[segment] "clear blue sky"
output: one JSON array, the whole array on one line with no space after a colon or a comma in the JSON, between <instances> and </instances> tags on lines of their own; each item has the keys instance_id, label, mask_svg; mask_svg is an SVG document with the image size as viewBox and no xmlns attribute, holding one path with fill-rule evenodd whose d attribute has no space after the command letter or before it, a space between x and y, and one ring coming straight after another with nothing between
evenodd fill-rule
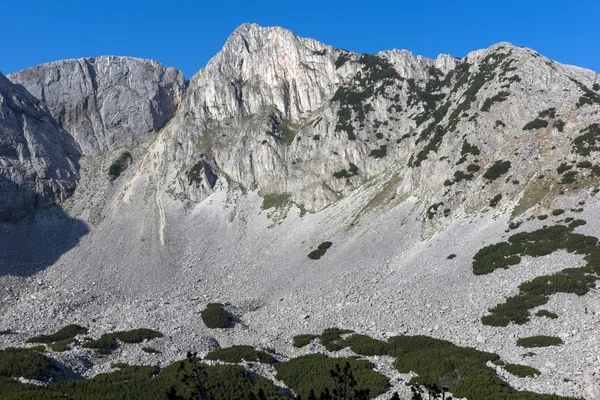
<instances>
[{"instance_id":1,"label":"clear blue sky","mask_svg":"<svg viewBox=\"0 0 600 400\"><path fill-rule=\"evenodd\" d=\"M243 22L254 22L264 26L282 26L301 36L314 38L327 44L362 53L395 48L430 57L446 52L460 58L470 51L504 41L532 48L551 59L600 71L600 0L496 0L443 1L439 0L411 1L315 1L311 0L245 1L222 0L213 2L201 1L105 0L101 1L73 0L5 0L0 11L0 70L6 74L38 64L62 59L106 55L125 55L159 60L163 65L181 68L187 79L204 66L211 57L220 50L230 33Z\"/></svg>"}]
</instances>

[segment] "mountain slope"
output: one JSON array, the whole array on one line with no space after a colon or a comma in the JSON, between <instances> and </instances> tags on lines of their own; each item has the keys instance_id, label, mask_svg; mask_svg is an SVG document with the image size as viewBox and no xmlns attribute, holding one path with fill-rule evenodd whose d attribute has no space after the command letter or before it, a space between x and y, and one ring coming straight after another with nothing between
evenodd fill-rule
<instances>
[{"instance_id":1,"label":"mountain slope","mask_svg":"<svg viewBox=\"0 0 600 400\"><path fill-rule=\"evenodd\" d=\"M521 256L519 262L480 276L474 273L473 258L482 247L507 240L514 233L535 231L546 225L565 225L566 218L588 221L573 230L592 237L600 224L596 194L600 184L598 150L600 99L599 74L553 62L531 50L501 43L458 59L445 55L433 60L396 50L361 56L295 36L284 29L245 24L236 30L219 53L191 79L172 119L154 136L138 130L111 131L109 145L90 151L81 161L81 179L76 191L62 206L67 213L88 223L90 231L51 267L29 279L1 278L16 289L6 296L2 324L21 330L18 336L3 338L5 346L73 322L89 326L94 336L108 331L146 326L158 328L169 338L159 344L162 355L151 358L140 350L124 350L114 358L142 364L181 358L188 349L210 350L216 337L221 345L260 343L292 356L301 352L291 347L291 335L317 331L336 325L381 338L400 333L429 335L500 354L507 362L526 363L543 372L537 378L518 378L496 368L515 388L577 396L598 386L595 325L600 311L597 291L553 293L543 307L560 315L556 320L534 315L542 306L532 308L529 322L498 327L483 324L481 317L519 291L521 283L584 265L584 254L559 249ZM202 325L197 313L209 302L230 303L242 322L231 331L215 332ZM565 343L559 350L544 347L525 359L515 339L540 334L560 336ZM37 83L50 66L18 73ZM316 261L307 256L326 240L334 244ZM105 370L108 362L97 362L85 375ZM117 175L108 173L118 159L126 160ZM81 143L88 140L64 123L64 127ZM116 102L116 114L128 112L128 105ZM56 96L57 109L66 101ZM77 110L83 99L71 103Z\"/></svg>"}]
</instances>

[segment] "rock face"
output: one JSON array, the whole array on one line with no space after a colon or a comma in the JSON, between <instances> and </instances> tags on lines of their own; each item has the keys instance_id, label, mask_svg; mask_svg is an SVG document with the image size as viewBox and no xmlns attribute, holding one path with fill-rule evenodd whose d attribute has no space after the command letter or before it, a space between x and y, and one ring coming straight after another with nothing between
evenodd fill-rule
<instances>
[{"instance_id":1,"label":"rock face","mask_svg":"<svg viewBox=\"0 0 600 400\"><path fill-rule=\"evenodd\" d=\"M504 201L518 197L532 176L542 169L556 176L554 161L572 152L571 140L596 121L600 92L596 88L600 79L594 72L555 63L530 50L503 43L471 53L462 59L441 55L436 60L417 57L406 51L387 51L374 55L360 55L329 47L310 39L302 39L283 29L244 24L234 32L221 51L192 79L180 110L164 133L165 157L173 161L173 179L167 184L176 197L199 202L212 192L218 175L247 187L258 187L262 194L282 193L309 210L317 211L337 201L384 171L393 171L395 182L392 190L402 197L415 194L428 199L432 226L438 218L450 220L457 211L485 207L498 193L503 193ZM498 161L510 162L511 185L498 185L482 175ZM531 128L526 125L537 118L543 122Z\"/></svg>"},{"instance_id":2,"label":"rock face","mask_svg":"<svg viewBox=\"0 0 600 400\"><path fill-rule=\"evenodd\" d=\"M133 144L146 135L160 130L175 113L185 89L185 81L182 73L174 68L164 68L158 62L127 57L104 56L104 57L60 61L38 66L9 75L10 81L24 86L30 93L46 104L54 117L78 142L84 155L99 155L106 151Z\"/></svg>"},{"instance_id":3,"label":"rock face","mask_svg":"<svg viewBox=\"0 0 600 400\"><path fill-rule=\"evenodd\" d=\"M48 111L39 101L20 86L12 84L5 76L0 73L0 221L21 217L28 211L38 207L60 202L70 196L75 189L79 176L79 167L78 162L80 155L79 148L73 139L53 118Z\"/></svg>"}]
</instances>

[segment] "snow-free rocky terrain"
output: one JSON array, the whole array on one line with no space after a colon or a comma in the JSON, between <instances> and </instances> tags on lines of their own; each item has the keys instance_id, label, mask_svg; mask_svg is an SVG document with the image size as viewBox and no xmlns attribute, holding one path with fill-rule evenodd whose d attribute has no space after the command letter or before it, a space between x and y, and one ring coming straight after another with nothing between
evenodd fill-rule
<instances>
[{"instance_id":1,"label":"snow-free rocky terrain","mask_svg":"<svg viewBox=\"0 0 600 400\"><path fill-rule=\"evenodd\" d=\"M542 374L521 379L497 367L497 373L516 389L593 399L600 398L600 292L593 287L585 293L551 293L548 303L531 309L529 322L495 326L481 323L490 308L519 293L519 285L536 277L586 265L585 255L560 249L538 257L523 255L519 263L486 274L474 275L473 257L482 247L507 240L509 236L579 219L588 223L573 228L576 233L597 237L600 224L600 74L555 62L531 50L503 42L460 59L444 54L433 60L396 50L360 55L297 36L285 29L243 24L231 36L221 51L187 83L180 72L153 61L122 57L104 57L54 62L0 77L0 329L12 329L16 334L0 336L0 347L22 346L26 339L74 323L90 328L89 336L144 327L165 333L152 344L161 353L148 355L135 345L126 345L102 359L81 348L47 354L80 378L109 370L112 362L163 365L183 358L190 348L204 354L218 345L246 344L271 348L288 358L318 350L316 343L298 350L291 345L293 336L336 326L381 339L400 334L429 336L499 354L507 362L533 366ZM231 329L208 329L198 313L213 302L227 303L240 322ZM536 348L532 356L516 344L518 338L537 335L560 336L562 346ZM384 356L374 362L394 385L382 399L401 389L408 376L398 374ZM325 240L333 244L319 260L307 256ZM534 315L540 308L558 314L556 319Z\"/></svg>"}]
</instances>

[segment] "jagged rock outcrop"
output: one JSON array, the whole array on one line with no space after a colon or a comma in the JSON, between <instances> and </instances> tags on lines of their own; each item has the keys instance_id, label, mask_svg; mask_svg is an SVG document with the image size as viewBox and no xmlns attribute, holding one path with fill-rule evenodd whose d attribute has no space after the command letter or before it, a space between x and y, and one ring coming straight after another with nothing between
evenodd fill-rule
<instances>
[{"instance_id":1,"label":"jagged rock outcrop","mask_svg":"<svg viewBox=\"0 0 600 400\"><path fill-rule=\"evenodd\" d=\"M63 201L70 196L75 189L79 176L79 167L78 162L80 155L79 148L73 139L53 118L45 107L22 87L13 84L0 72L0 220L19 218L32 209Z\"/></svg>"},{"instance_id":2,"label":"jagged rock outcrop","mask_svg":"<svg viewBox=\"0 0 600 400\"><path fill-rule=\"evenodd\" d=\"M296 202L313 211L324 208L384 171L394 171L394 190L400 198L413 194L427 200L425 220L433 231L462 210L482 209L498 194L503 194L505 201L519 197L537 171L548 170L556 176L556 160L571 152L571 143L579 133L595 122L600 92L596 88L600 78L593 72L552 62L531 50L504 43L471 53L461 60L443 54L434 60L412 55L406 51L387 51L374 55L360 55L329 47L310 39L302 39L283 29L244 24L233 33L222 50L191 81L180 111L164 134L167 157L173 161L174 178L168 182L171 194L197 202L212 193L214 180L202 179L202 171L231 179L247 187L258 187L262 193L287 193ZM509 184L500 184L484 177L485 171L499 161L510 162ZM538 128L524 129L527 124L536 119L544 120Z\"/></svg>"},{"instance_id":3,"label":"jagged rock outcrop","mask_svg":"<svg viewBox=\"0 0 600 400\"><path fill-rule=\"evenodd\" d=\"M150 133L159 131L174 115L185 90L185 81L182 73L174 68L165 68L155 61L126 57L104 56L102 57L60 61L41 65L11 74L7 77L14 83L23 85L30 93L46 104L54 117L78 142L84 155L98 155L106 151L133 144Z\"/></svg>"}]
</instances>

